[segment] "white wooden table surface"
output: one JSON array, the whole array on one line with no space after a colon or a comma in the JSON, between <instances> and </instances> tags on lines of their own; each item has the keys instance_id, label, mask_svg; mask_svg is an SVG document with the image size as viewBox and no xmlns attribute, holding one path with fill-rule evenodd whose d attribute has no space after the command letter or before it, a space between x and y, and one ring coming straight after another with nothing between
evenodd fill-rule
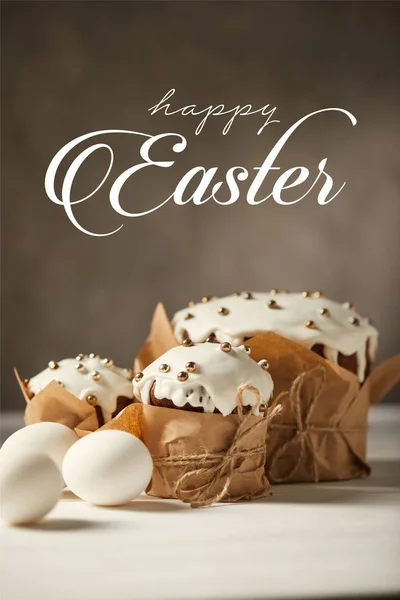
<instances>
[{"instance_id":1,"label":"white wooden table surface","mask_svg":"<svg viewBox=\"0 0 400 600\"><path fill-rule=\"evenodd\" d=\"M369 443L369 459L373 468L372 475L367 479L316 485L282 485L273 487L273 496L267 500L231 505L219 505L210 509L194 510L178 502L141 498L124 507L111 509L89 506L66 491L62 500L42 524L24 528L1 527L1 600L133 600L250 599L370 596L400 594L400 407L386 406L372 410ZM14 429L20 425L19 419L3 419L3 427Z\"/></svg>"}]
</instances>

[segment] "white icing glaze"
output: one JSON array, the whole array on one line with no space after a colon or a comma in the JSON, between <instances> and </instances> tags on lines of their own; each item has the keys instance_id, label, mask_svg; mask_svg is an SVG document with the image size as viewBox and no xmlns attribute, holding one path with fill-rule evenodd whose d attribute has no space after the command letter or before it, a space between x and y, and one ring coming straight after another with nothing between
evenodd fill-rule
<instances>
[{"instance_id":1,"label":"white icing glaze","mask_svg":"<svg viewBox=\"0 0 400 600\"><path fill-rule=\"evenodd\" d=\"M85 355L80 361L70 357L59 361L57 369L46 369L29 380L28 388L31 393L37 394L53 381L61 382L65 389L79 399L84 401L89 394L97 397L97 405L101 407L105 421L109 421L117 406L117 398L120 396L132 399L133 395L130 370L120 368L113 365L108 367L104 365L101 358L97 356L92 358ZM91 372L98 372L101 378L97 381L92 380ZM76 363L81 363L85 369L80 372L75 367Z\"/></svg>"},{"instance_id":2,"label":"white icing glaze","mask_svg":"<svg viewBox=\"0 0 400 600\"><path fill-rule=\"evenodd\" d=\"M204 341L211 333L215 333L218 340L226 340L236 346L243 343L243 337L251 337L263 331L272 331L308 347L318 344L324 345L325 357L335 362L339 352L345 355L357 354L359 379L363 382L366 363L366 346L368 341L371 361L375 359L378 332L368 321L353 310L347 303L341 304L326 298L314 296L304 297L298 293L263 293L251 292L253 299L245 299L244 294L212 299L205 303L201 302L177 312L172 321L177 340L182 342L185 330L194 342ZM304 324L308 321L315 321L315 328L309 328ZM275 301L279 308L268 308L269 301ZM329 310L329 316L323 316L319 311L324 308ZM229 310L227 314L218 314L219 307ZM360 325L355 325L350 321L354 318L358 319ZM184 319L188 312L194 318Z\"/></svg>"},{"instance_id":3,"label":"white icing glaze","mask_svg":"<svg viewBox=\"0 0 400 600\"><path fill-rule=\"evenodd\" d=\"M270 399L273 389L273 382L270 374L250 358L243 346L233 349L229 352L221 351L220 344L208 343L203 343L187 347L179 346L170 350L144 369L142 379L138 382L133 382L135 396L144 403L150 403L150 391L155 381L155 387L154 392L157 399L170 399L178 407L182 407L187 403L194 407L203 407L204 412L213 412L215 407L225 416L231 414L237 405L237 391L239 386L248 384L253 386L260 391L261 404L266 405ZM254 406L253 413L258 415L257 398L256 394L250 390L244 390L243 397L243 405ZM188 378L182 382L177 379L178 372L185 371L185 365L189 362L196 362L196 371L188 373ZM165 373L160 372L158 367L162 364L169 365L169 371Z\"/></svg>"}]
</instances>

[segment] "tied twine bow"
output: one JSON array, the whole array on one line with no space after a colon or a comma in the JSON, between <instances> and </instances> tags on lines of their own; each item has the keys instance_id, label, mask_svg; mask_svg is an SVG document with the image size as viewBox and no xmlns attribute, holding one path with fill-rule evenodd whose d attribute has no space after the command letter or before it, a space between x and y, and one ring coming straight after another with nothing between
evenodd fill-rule
<instances>
[{"instance_id":1,"label":"tied twine bow","mask_svg":"<svg viewBox=\"0 0 400 600\"><path fill-rule=\"evenodd\" d=\"M186 503L190 503L192 508L208 507L222 500L226 495L231 482L238 459L253 456L263 456L262 467L264 470L266 450L265 439L261 445L248 449L239 447L244 438L264 426L279 413L282 407L274 403L262 417L249 426L250 421L253 417L252 410L260 406L261 398L259 390L252 385L243 385L238 388L237 395L237 412L238 424L231 442L226 450L214 453L195 454L157 459L153 462L157 466L186 466L195 463L196 467L184 473L178 480L173 491L177 498ZM257 399L255 404L245 415L243 409L243 394L246 389L253 392ZM206 483L198 485L192 483L198 479L202 480L206 478ZM189 485L185 489L185 484Z\"/></svg>"},{"instance_id":2,"label":"tied twine bow","mask_svg":"<svg viewBox=\"0 0 400 600\"><path fill-rule=\"evenodd\" d=\"M276 483L283 483L291 480L299 467L308 450L312 458L312 467L313 481L318 483L320 476L320 466L327 467L326 463L314 446L311 437L310 432L339 433L343 435L347 432L360 430L360 428L343 429L339 426L325 427L311 425L310 421L313 409L318 402L325 387L327 378L325 369L319 366L297 376L289 391L282 392L279 396L279 400L284 396L288 395L292 410L295 416L295 424L276 423L271 425L272 430L295 429L295 435L285 443L273 454L268 472L272 481ZM291 469L283 476L278 474L280 471L277 465L280 458L294 454L289 447L297 442L301 448L296 454L297 460ZM302 414L302 393L307 380L316 381L319 375L317 387L309 404L305 415Z\"/></svg>"}]
</instances>

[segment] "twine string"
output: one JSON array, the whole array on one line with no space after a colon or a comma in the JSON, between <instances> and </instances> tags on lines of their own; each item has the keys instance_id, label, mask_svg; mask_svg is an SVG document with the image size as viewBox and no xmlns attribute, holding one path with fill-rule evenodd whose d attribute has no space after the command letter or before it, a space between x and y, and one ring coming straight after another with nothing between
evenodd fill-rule
<instances>
[{"instance_id":1,"label":"twine string","mask_svg":"<svg viewBox=\"0 0 400 600\"><path fill-rule=\"evenodd\" d=\"M241 444L245 438L270 422L281 409L281 405L273 405L267 412L265 416L258 419L252 424L250 423L253 416L252 409L260 407L261 397L259 390L255 387L247 384L239 387L237 391L237 415L238 423L231 442L226 450L214 453L195 454L173 457L166 457L155 461L155 466L184 466L197 465L192 469L188 470L179 477L174 488L174 492L177 498L186 503L190 503L192 508L207 507L218 502L226 495L229 488L238 458L245 458L259 455L264 457L262 463L264 468L266 449L265 443L250 449L242 449ZM251 391L256 397L256 402L245 415L243 408L243 395L245 390ZM205 479L205 483L193 485L193 481Z\"/></svg>"}]
</instances>

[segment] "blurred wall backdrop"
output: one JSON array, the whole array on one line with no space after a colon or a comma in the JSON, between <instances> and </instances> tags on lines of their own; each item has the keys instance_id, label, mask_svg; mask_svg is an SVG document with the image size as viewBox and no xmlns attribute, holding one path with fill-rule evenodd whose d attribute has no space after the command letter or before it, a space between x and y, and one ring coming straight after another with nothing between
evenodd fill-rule
<instances>
[{"instance_id":1,"label":"blurred wall backdrop","mask_svg":"<svg viewBox=\"0 0 400 600\"><path fill-rule=\"evenodd\" d=\"M334 299L354 301L361 313L370 316L381 332L379 359L383 359L400 350L400 293L399 110L399 4L387 2L30 2L2 2L3 22L3 182L2 205L3 251L3 408L16 409L24 406L11 372L14 364L26 378L44 368L48 360L93 351L112 356L117 363L128 366L142 343L156 302L162 298L169 313L206 294L224 294L239 289L321 289ZM292 137L278 161L282 169L304 164L316 175L318 162L326 156L336 190L344 180L348 185L332 203L321 208L312 193L299 204L285 207L270 201L256 207L247 205L245 191L237 203L227 208L210 202L200 207L167 205L152 215L137 219L122 219L109 207L107 188L75 209L81 224L99 233L125 225L117 235L100 238L88 237L71 225L62 208L50 202L44 191L44 174L53 155L70 140L89 131L116 128L155 133L178 131L188 139L188 146L172 168L147 170L129 180L122 196L127 211L156 205L172 193L180 177L194 165L219 166L221 175L232 165L259 166L273 145L293 122L310 112L332 106L348 109L359 119L354 129L344 116L325 114L311 120ZM261 136L255 134L264 121L258 116L237 119L227 136L220 135L226 119L211 118L199 136L193 135L200 118L149 114L148 109L174 86L173 108L195 103L200 108L223 102L227 107L250 102L256 109L267 103L277 107L276 117L282 122L267 127ZM105 152L92 157L76 182L75 194L87 193L96 185L108 162ZM113 141L116 157L115 176L138 161L138 144L127 135ZM166 144L159 158L167 160L171 155ZM269 193L276 176L271 175L264 189Z\"/></svg>"}]
</instances>

